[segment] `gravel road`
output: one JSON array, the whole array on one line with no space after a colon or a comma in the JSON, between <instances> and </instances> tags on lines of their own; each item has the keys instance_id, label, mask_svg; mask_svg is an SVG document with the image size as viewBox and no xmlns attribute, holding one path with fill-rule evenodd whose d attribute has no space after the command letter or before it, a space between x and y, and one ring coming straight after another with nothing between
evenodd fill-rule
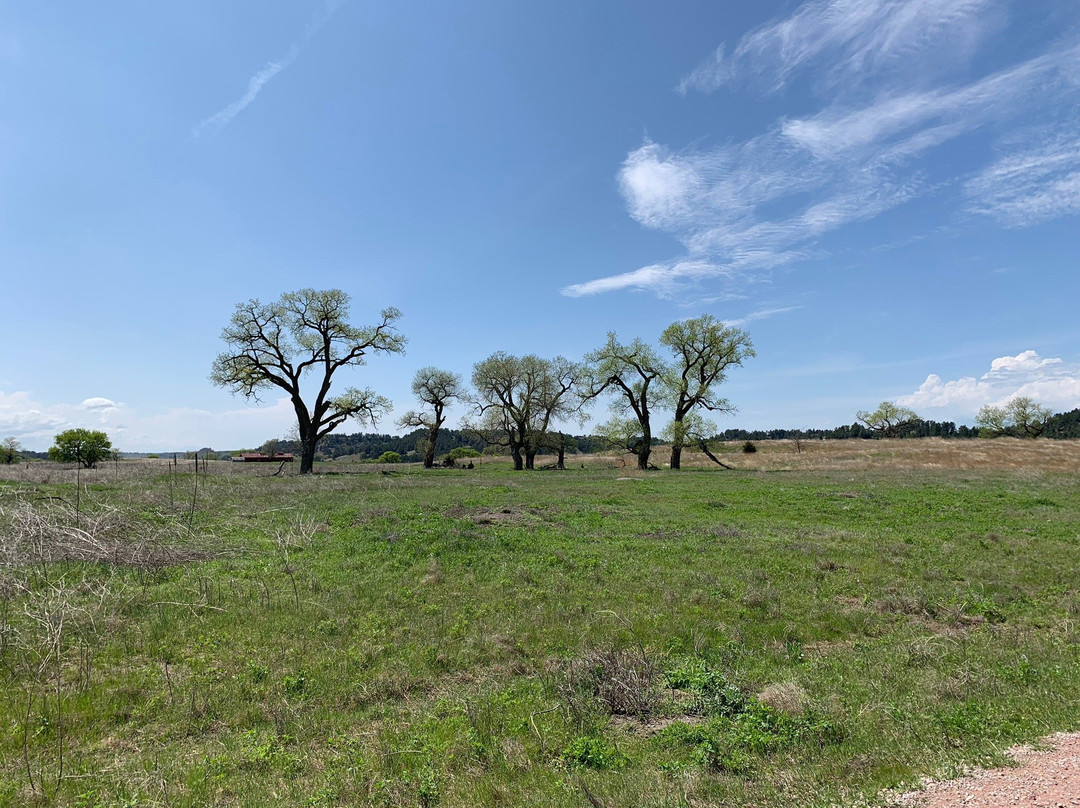
<instances>
[{"instance_id":1,"label":"gravel road","mask_svg":"<svg viewBox=\"0 0 1080 808\"><path fill-rule=\"evenodd\" d=\"M1035 750L1029 747L1013 748L1009 753L1017 763L1016 767L988 770L978 770L957 780L929 782L923 789L900 796L894 805L915 808L1011 808L1015 806L1033 806L1037 808L1067 808L1080 807L1080 733L1056 734L1044 739L1047 749Z\"/></svg>"}]
</instances>

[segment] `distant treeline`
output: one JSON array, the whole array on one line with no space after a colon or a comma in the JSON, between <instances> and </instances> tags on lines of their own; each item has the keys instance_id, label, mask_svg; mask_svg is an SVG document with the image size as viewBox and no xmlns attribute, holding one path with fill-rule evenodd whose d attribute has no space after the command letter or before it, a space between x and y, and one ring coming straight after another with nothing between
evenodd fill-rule
<instances>
[{"instance_id":1,"label":"distant treeline","mask_svg":"<svg viewBox=\"0 0 1080 808\"><path fill-rule=\"evenodd\" d=\"M329 434L318 443L318 455L326 459L332 459L345 456L355 456L366 459L376 458L389 451L398 453L404 458L417 454L419 441L426 437L426 430L418 429L400 436L368 433L342 434ZM436 444L436 454L441 458L457 447L467 447L482 452L487 446L475 432L449 429L441 429ZM574 436L569 444L571 452L593 453L603 450L606 446L601 438L594 436ZM283 440L277 443L277 451L298 453L300 448L296 442Z\"/></svg>"},{"instance_id":2,"label":"distant treeline","mask_svg":"<svg viewBox=\"0 0 1080 808\"><path fill-rule=\"evenodd\" d=\"M1044 437L1060 439L1080 438L1080 409L1075 409L1070 411L1053 415L1045 421Z\"/></svg>"},{"instance_id":3,"label":"distant treeline","mask_svg":"<svg viewBox=\"0 0 1080 808\"><path fill-rule=\"evenodd\" d=\"M330 459L350 455L368 459L376 458L388 451L398 452L404 459L416 454L418 441L425 435L425 430L419 429L401 436L365 433L328 435L320 441L318 454L323 458ZM715 440L733 441L788 440L797 438L809 440L875 439L877 435L859 422L830 429L779 429L761 430L729 429L716 434ZM904 437L978 438L979 428L921 419L904 432ZM1055 414L1046 420L1043 437L1054 439L1080 439L1080 408ZM439 434L436 450L440 458L459 446L484 451L485 444L475 433L444 428ZM593 435L573 436L569 451L590 454L609 449L603 438ZM47 453L22 449L18 452L23 459L46 460ZM297 453L300 448L295 442L280 440L276 451ZM202 449L200 455L217 454L211 449Z\"/></svg>"},{"instance_id":4,"label":"distant treeline","mask_svg":"<svg viewBox=\"0 0 1080 808\"><path fill-rule=\"evenodd\" d=\"M349 455L370 459L376 458L388 451L396 452L404 458L417 453L417 443L425 434L425 430L416 430L401 436L364 433L350 434L331 434L319 442L319 454L328 459ZM874 439L880 436L858 422L829 429L778 429L762 430L728 429L717 434L713 439L727 441L788 440L797 438L808 440ZM918 420L904 432L904 438L938 437L960 439L978 438L979 428L946 421ZM1044 437L1059 439L1080 438L1080 408L1069 412L1056 414L1047 420ZM440 458L459 446L484 451L485 445L474 432L445 429L440 431L436 449ZM579 435L572 438L571 452L594 453L609 448L602 437L593 435ZM299 447L289 441L280 441L279 451L298 451Z\"/></svg>"},{"instance_id":5,"label":"distant treeline","mask_svg":"<svg viewBox=\"0 0 1080 808\"><path fill-rule=\"evenodd\" d=\"M728 429L718 434L715 439L726 440L778 440L799 438L809 440L834 439L874 439L881 436L861 423L856 422L849 425L843 425L830 429L782 429L760 430ZM953 422L941 422L926 420L918 420L905 428L902 436L914 438L921 437L968 438L979 437L979 427L958 426Z\"/></svg>"}]
</instances>

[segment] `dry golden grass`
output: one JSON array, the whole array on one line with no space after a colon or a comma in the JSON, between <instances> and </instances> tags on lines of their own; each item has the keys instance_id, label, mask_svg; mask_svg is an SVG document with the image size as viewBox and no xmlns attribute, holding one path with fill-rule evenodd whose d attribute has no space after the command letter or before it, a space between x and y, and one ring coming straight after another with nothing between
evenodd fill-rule
<instances>
[{"instance_id":1,"label":"dry golden grass","mask_svg":"<svg viewBox=\"0 0 1080 808\"><path fill-rule=\"evenodd\" d=\"M1028 470L1040 472L1080 472L1080 441L1068 440L1001 438L992 440L923 438L917 439L802 441L800 452L793 440L755 441L758 452L750 454L741 453L742 441L722 443L723 453L716 453L725 463L739 469L767 471L797 471L948 470ZM684 449L682 463L684 468L716 467L702 452ZM670 451L661 445L655 449L650 460L659 468L667 467ZM627 454L627 469L635 467L636 459Z\"/></svg>"},{"instance_id":2,"label":"dry golden grass","mask_svg":"<svg viewBox=\"0 0 1080 808\"><path fill-rule=\"evenodd\" d=\"M1080 440L998 438L993 440L924 438L872 440L803 440L800 447L792 440L754 441L757 452L745 455L741 450L744 441L729 441L713 446L713 451L728 465L738 469L764 471L986 470L1029 470L1037 472L1080 472ZM79 472L84 484L142 478L149 474L190 473L195 466L192 460L180 460L175 468L170 458L125 460L100 464L98 468ZM0 466L0 480L19 481L30 483L74 483L77 471L72 464L45 462ZM629 453L606 453L590 455L567 455L567 468L614 467L629 476L638 476L636 457ZM204 466L200 461L200 472L215 475L271 476L278 468L278 464L246 464L212 460ZM408 468L417 464L387 465L338 461L317 464L316 472L367 473ZM694 447L683 449L682 468L715 468L715 464ZM649 462L660 469L668 468L670 447L656 446ZM473 460L476 465L510 465L509 457L484 457ZM299 463L287 465L282 472L289 477L298 474ZM537 468L543 468L554 462L551 456L538 456Z\"/></svg>"}]
</instances>

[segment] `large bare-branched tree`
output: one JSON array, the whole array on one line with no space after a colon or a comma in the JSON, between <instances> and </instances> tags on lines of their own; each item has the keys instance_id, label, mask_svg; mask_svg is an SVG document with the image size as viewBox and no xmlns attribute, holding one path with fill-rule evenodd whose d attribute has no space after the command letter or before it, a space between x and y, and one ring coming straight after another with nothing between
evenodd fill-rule
<instances>
[{"instance_id":1,"label":"large bare-branched tree","mask_svg":"<svg viewBox=\"0 0 1080 808\"><path fill-rule=\"evenodd\" d=\"M695 438L687 429L689 415L698 409L714 412L733 412L734 408L726 399L718 396L715 388L725 381L728 367L741 365L744 359L755 355L749 336L745 331L729 326L709 315L671 323L661 335L660 342L672 352L673 359L662 379L665 396L674 405L674 417L670 429L672 441L670 468L680 469L682 447Z\"/></svg>"},{"instance_id":2,"label":"large bare-branched tree","mask_svg":"<svg viewBox=\"0 0 1080 808\"><path fill-rule=\"evenodd\" d=\"M860 411L856 412L856 418L879 437L887 438L900 437L916 426L920 419L917 413L913 410L890 401L883 401L874 412Z\"/></svg>"},{"instance_id":3,"label":"large bare-branched tree","mask_svg":"<svg viewBox=\"0 0 1080 808\"><path fill-rule=\"evenodd\" d=\"M651 347L638 338L628 345L620 344L615 333L610 331L605 345L586 355L585 361L590 373L590 382L583 396L593 398L607 392L615 394L612 419L599 429L610 442L637 455L638 469L647 470L652 447L652 436L650 401L650 389L653 382L665 374L667 367Z\"/></svg>"},{"instance_id":4,"label":"large bare-branched tree","mask_svg":"<svg viewBox=\"0 0 1080 808\"><path fill-rule=\"evenodd\" d=\"M412 392L424 404L430 407L430 411L408 411L398 421L398 425L403 428L422 428L427 430L427 434L422 440L421 448L424 454L424 467L429 469L434 466L437 437L446 417L445 412L448 405L453 401L461 398L464 393L461 378L456 374L433 367L424 367L417 371L412 384Z\"/></svg>"},{"instance_id":5,"label":"large bare-branched tree","mask_svg":"<svg viewBox=\"0 0 1080 808\"><path fill-rule=\"evenodd\" d=\"M263 391L279 389L288 395L296 413L301 452L300 474L311 473L318 441L350 418L376 423L378 418L390 410L390 401L368 389L347 388L336 395L331 395L332 376L343 368L363 365L370 354L403 353L406 339L394 326L402 314L395 308L383 309L378 325L357 328L348 323L350 298L344 291L303 289L283 295L276 301L264 304L255 299L239 304L221 336L228 349L214 360L210 381L255 401ZM302 379L309 373L316 378L315 394L310 407L303 398Z\"/></svg>"},{"instance_id":6,"label":"large bare-branched tree","mask_svg":"<svg viewBox=\"0 0 1080 808\"><path fill-rule=\"evenodd\" d=\"M474 418L466 423L466 428L479 433L488 444L505 446L513 458L515 470L534 469L536 453L544 446L546 434L553 422L573 415L580 407L580 400L571 395L582 374L578 365L562 357L547 360L535 355L520 357L498 352L474 366L472 381L475 392L473 398Z\"/></svg>"}]
</instances>

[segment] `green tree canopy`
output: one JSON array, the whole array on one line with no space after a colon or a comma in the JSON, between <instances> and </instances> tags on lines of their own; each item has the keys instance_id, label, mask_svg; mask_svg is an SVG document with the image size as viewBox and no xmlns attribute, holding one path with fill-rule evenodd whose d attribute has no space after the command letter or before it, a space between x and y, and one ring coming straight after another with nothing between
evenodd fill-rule
<instances>
[{"instance_id":1,"label":"green tree canopy","mask_svg":"<svg viewBox=\"0 0 1080 808\"><path fill-rule=\"evenodd\" d=\"M880 437L899 437L909 430L920 420L918 415L912 410L889 401L883 401L874 412L860 411L856 414L857 419L864 424L873 432Z\"/></svg>"},{"instance_id":2,"label":"green tree canopy","mask_svg":"<svg viewBox=\"0 0 1080 808\"><path fill-rule=\"evenodd\" d=\"M611 406L612 418L599 427L599 432L609 444L634 453L637 457L639 470L647 470L652 449L651 398L651 385L667 371L667 366L650 345L637 338L630 344L620 343L615 332L609 332L604 345L586 355L585 361L590 377L583 395L587 400L606 393L614 394Z\"/></svg>"},{"instance_id":3,"label":"green tree canopy","mask_svg":"<svg viewBox=\"0 0 1080 808\"><path fill-rule=\"evenodd\" d=\"M976 422L980 430L980 437L997 437L1005 435L1028 438L1035 438L1043 434L1046 422L1052 415L1051 410L1038 404L1031 397L1017 396L1001 406L986 405L980 409L976 417Z\"/></svg>"},{"instance_id":4,"label":"green tree canopy","mask_svg":"<svg viewBox=\"0 0 1080 808\"><path fill-rule=\"evenodd\" d=\"M676 322L667 327L661 335L659 342L671 352L673 359L662 379L664 394L674 407L674 418L669 430L672 440L670 468L680 469L682 447L695 438L688 429L688 417L698 409L713 412L733 412L734 408L728 400L719 396L717 389L726 379L726 371L733 366L740 366L745 359L756 355L748 334L744 331L726 325L709 314Z\"/></svg>"},{"instance_id":5,"label":"green tree canopy","mask_svg":"<svg viewBox=\"0 0 1080 808\"><path fill-rule=\"evenodd\" d=\"M54 445L48 451L50 459L62 462L77 462L86 468L94 468L99 461L109 458L112 452L112 443L105 432L78 428L64 431L55 436Z\"/></svg>"},{"instance_id":6,"label":"green tree canopy","mask_svg":"<svg viewBox=\"0 0 1080 808\"><path fill-rule=\"evenodd\" d=\"M394 326L401 314L396 308L383 309L380 324L359 328L348 323L350 295L338 289L319 291L310 288L284 294L276 301L264 304L254 299L238 304L228 326L221 333L228 350L215 359L210 377L212 383L257 401L259 393L277 388L289 397L297 417L297 428L301 449L301 474L311 472L318 441L351 417L373 423L391 407L390 401L368 389L347 388L337 395L330 394L333 375L343 368L364 365L369 354L403 353L406 339ZM301 380L310 373L316 377L315 393L310 406L305 400Z\"/></svg>"},{"instance_id":7,"label":"green tree canopy","mask_svg":"<svg viewBox=\"0 0 1080 808\"><path fill-rule=\"evenodd\" d=\"M22 448L18 440L14 437L9 437L4 439L0 446L0 462L9 465L19 460Z\"/></svg>"},{"instance_id":8,"label":"green tree canopy","mask_svg":"<svg viewBox=\"0 0 1080 808\"><path fill-rule=\"evenodd\" d=\"M424 468L433 468L439 432L445 421L447 406L453 401L462 397L464 390L461 379L457 374L430 366L419 369L412 382L412 392L430 411L408 411L398 421L398 425L403 428L424 428L428 434L417 444L424 456Z\"/></svg>"}]
</instances>

